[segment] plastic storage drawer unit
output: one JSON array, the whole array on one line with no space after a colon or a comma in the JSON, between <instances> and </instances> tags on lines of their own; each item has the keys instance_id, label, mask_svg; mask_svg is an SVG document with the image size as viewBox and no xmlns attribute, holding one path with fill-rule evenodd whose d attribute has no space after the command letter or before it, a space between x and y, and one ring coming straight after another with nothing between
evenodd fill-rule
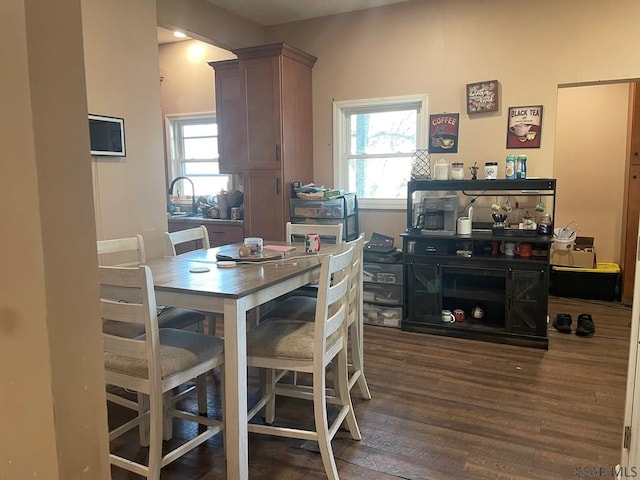
<instances>
[{"instance_id":1,"label":"plastic storage drawer unit","mask_svg":"<svg viewBox=\"0 0 640 480\"><path fill-rule=\"evenodd\" d=\"M290 199L290 211L291 217L324 218L344 218L356 213L356 199L355 194L346 194L342 197L331 200L316 200Z\"/></svg>"},{"instance_id":2,"label":"plastic storage drawer unit","mask_svg":"<svg viewBox=\"0 0 640 480\"><path fill-rule=\"evenodd\" d=\"M363 266L363 276L365 282L374 282L384 284L403 284L403 264L373 264L365 262Z\"/></svg>"},{"instance_id":3,"label":"plastic storage drawer unit","mask_svg":"<svg viewBox=\"0 0 640 480\"><path fill-rule=\"evenodd\" d=\"M552 278L555 285L555 295L563 297L571 297L587 299L612 301L616 299L618 291L618 284L620 269L618 265L614 263L596 263L596 269L569 267L552 266Z\"/></svg>"}]
</instances>

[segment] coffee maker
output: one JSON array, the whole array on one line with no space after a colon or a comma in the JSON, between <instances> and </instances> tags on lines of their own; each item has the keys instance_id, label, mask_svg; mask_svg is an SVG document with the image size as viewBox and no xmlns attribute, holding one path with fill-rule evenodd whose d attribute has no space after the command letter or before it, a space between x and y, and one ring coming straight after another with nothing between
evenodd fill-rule
<instances>
[{"instance_id":1,"label":"coffee maker","mask_svg":"<svg viewBox=\"0 0 640 480\"><path fill-rule=\"evenodd\" d=\"M456 235L456 222L458 214L458 198L455 194L438 197L424 197L420 206L420 211L417 217L416 228L420 230L421 234L430 235Z\"/></svg>"}]
</instances>

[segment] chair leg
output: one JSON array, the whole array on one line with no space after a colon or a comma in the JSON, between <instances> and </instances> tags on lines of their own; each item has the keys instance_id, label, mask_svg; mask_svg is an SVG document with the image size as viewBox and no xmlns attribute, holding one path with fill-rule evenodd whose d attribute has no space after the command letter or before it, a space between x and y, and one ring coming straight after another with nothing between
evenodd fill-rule
<instances>
[{"instance_id":1,"label":"chair leg","mask_svg":"<svg viewBox=\"0 0 640 480\"><path fill-rule=\"evenodd\" d=\"M149 417L141 421L138 427L139 429L139 435L140 445L144 447L149 447ZM149 408L149 398L147 395L140 393L137 394L138 406L138 417L142 417Z\"/></svg>"},{"instance_id":2,"label":"chair leg","mask_svg":"<svg viewBox=\"0 0 640 480\"><path fill-rule=\"evenodd\" d=\"M264 395L268 395L270 398L268 402L265 406L264 417L265 415L265 423L269 425L273 424L275 419L275 407L276 397L274 393L276 373L275 369L262 369L264 372L264 390L263 388Z\"/></svg>"},{"instance_id":3,"label":"chair leg","mask_svg":"<svg viewBox=\"0 0 640 480\"><path fill-rule=\"evenodd\" d=\"M148 473L147 478L150 480L159 480L162 460L162 446L163 424L165 421L165 406L164 396L158 388L156 391L152 391L149 397L150 401L150 435L149 456Z\"/></svg>"},{"instance_id":4,"label":"chair leg","mask_svg":"<svg viewBox=\"0 0 640 480\"><path fill-rule=\"evenodd\" d=\"M349 328L350 332L350 341L351 353L354 370L361 373L357 379L357 383L364 399L370 400L371 396L364 372L363 332L362 327L356 320Z\"/></svg>"},{"instance_id":5,"label":"chair leg","mask_svg":"<svg viewBox=\"0 0 640 480\"><path fill-rule=\"evenodd\" d=\"M214 336L216 335L217 317L216 315L212 314L207 314L206 317L207 326L208 334Z\"/></svg>"},{"instance_id":6,"label":"chair leg","mask_svg":"<svg viewBox=\"0 0 640 480\"><path fill-rule=\"evenodd\" d=\"M167 440L167 441L172 439L172 417L168 413L168 408L171 406L172 394L171 392L166 392L162 395L163 399L162 413L163 417L163 427L162 432L163 436L163 440Z\"/></svg>"},{"instance_id":7,"label":"chair leg","mask_svg":"<svg viewBox=\"0 0 640 480\"><path fill-rule=\"evenodd\" d=\"M361 436L353 407L349 390L348 381L347 354L346 350L343 348L338 354L333 363L337 364L334 370L338 376L334 380L334 387L336 391L336 395L340 400L340 406L349 408L345 420L345 421L353 439L356 440L361 440Z\"/></svg>"},{"instance_id":8,"label":"chair leg","mask_svg":"<svg viewBox=\"0 0 640 480\"><path fill-rule=\"evenodd\" d=\"M207 416L207 387L206 374L202 374L196 378L196 389L198 408L199 414L203 416Z\"/></svg>"},{"instance_id":9,"label":"chair leg","mask_svg":"<svg viewBox=\"0 0 640 480\"><path fill-rule=\"evenodd\" d=\"M329 430L326 407L326 380L324 371L317 375L314 371L313 388L313 402L315 425L317 436L318 444L326 474L329 480L338 480L339 478L331 444L331 439L329 436Z\"/></svg>"}]
</instances>

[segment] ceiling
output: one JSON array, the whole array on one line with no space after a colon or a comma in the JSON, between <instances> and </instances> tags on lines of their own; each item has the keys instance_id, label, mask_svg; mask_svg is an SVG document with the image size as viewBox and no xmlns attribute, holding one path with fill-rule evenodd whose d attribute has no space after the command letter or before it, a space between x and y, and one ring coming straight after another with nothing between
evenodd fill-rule
<instances>
[{"instance_id":1,"label":"ceiling","mask_svg":"<svg viewBox=\"0 0 640 480\"><path fill-rule=\"evenodd\" d=\"M405 2L410 0L206 0L208 3L261 25L268 26L320 17Z\"/></svg>"},{"instance_id":2,"label":"ceiling","mask_svg":"<svg viewBox=\"0 0 640 480\"><path fill-rule=\"evenodd\" d=\"M269 26L337 14L344 13L387 5L406 2L411 0L205 0L209 3L219 8L263 26ZM189 37L183 38L176 38L171 31L158 26L157 30L158 44L172 43L190 39Z\"/></svg>"},{"instance_id":3,"label":"ceiling","mask_svg":"<svg viewBox=\"0 0 640 480\"><path fill-rule=\"evenodd\" d=\"M157 27L157 34L158 44L163 44L177 42L191 39L189 37L181 38L175 37L172 31L161 27Z\"/></svg>"}]
</instances>

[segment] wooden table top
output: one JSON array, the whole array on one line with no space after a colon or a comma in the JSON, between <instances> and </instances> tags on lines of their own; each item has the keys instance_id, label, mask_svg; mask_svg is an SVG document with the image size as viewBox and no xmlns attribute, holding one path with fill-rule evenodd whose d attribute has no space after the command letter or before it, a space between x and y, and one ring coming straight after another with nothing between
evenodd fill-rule
<instances>
[{"instance_id":1,"label":"wooden table top","mask_svg":"<svg viewBox=\"0 0 640 480\"><path fill-rule=\"evenodd\" d=\"M216 253L227 246L189 252L175 257L167 257L147 262L153 273L155 289L160 290L185 292L231 298L237 298L254 293L265 288L301 274L312 271L320 266L323 255L304 253L304 246L297 244L294 251L284 254L283 258L261 262L237 262L234 268L221 268L216 265ZM190 270L209 267L208 271L196 273ZM323 253L333 253L334 248L323 247Z\"/></svg>"}]
</instances>

